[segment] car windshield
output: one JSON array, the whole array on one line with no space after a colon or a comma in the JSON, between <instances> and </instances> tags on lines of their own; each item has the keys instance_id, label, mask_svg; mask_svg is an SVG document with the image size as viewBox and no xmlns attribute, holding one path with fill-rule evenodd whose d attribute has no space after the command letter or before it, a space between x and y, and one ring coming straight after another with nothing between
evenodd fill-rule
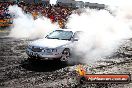
<instances>
[{"instance_id":1,"label":"car windshield","mask_svg":"<svg viewBox=\"0 0 132 88\"><path fill-rule=\"evenodd\" d=\"M73 32L71 31L65 31L61 30L57 30L49 34L46 38L50 39L54 39L65 40L70 40L73 34Z\"/></svg>"}]
</instances>

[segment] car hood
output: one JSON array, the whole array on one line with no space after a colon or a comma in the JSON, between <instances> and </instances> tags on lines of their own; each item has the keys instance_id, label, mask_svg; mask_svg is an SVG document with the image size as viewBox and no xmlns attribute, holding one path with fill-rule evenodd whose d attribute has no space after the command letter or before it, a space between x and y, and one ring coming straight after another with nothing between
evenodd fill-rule
<instances>
[{"instance_id":1,"label":"car hood","mask_svg":"<svg viewBox=\"0 0 132 88\"><path fill-rule=\"evenodd\" d=\"M50 39L40 39L35 41L34 41L29 44L32 46L34 46L46 48L55 48L63 46L68 44L72 42L70 41L64 40Z\"/></svg>"}]
</instances>

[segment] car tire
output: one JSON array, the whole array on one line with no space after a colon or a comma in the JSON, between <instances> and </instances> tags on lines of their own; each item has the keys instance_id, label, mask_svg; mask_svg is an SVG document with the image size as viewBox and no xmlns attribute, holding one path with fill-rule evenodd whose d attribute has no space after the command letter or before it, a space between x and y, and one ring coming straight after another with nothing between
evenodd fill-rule
<instances>
[{"instance_id":1,"label":"car tire","mask_svg":"<svg viewBox=\"0 0 132 88\"><path fill-rule=\"evenodd\" d=\"M60 59L60 61L65 62L67 62L71 55L70 54L70 49L64 49L62 53L62 55Z\"/></svg>"}]
</instances>

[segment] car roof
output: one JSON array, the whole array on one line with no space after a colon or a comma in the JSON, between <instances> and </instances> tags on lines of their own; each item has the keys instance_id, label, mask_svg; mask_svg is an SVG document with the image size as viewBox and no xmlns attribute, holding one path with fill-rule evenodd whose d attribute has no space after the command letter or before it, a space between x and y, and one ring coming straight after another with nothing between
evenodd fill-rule
<instances>
[{"instance_id":1,"label":"car roof","mask_svg":"<svg viewBox=\"0 0 132 88\"><path fill-rule=\"evenodd\" d=\"M72 31L73 33L78 32L83 32L79 30L69 29L56 29L57 32L57 30L60 31L58 30L67 31Z\"/></svg>"}]
</instances>

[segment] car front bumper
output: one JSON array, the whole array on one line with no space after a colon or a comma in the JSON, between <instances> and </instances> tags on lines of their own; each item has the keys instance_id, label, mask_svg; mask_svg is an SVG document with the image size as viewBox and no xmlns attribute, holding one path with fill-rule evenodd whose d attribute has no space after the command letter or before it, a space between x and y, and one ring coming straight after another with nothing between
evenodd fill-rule
<instances>
[{"instance_id":1,"label":"car front bumper","mask_svg":"<svg viewBox=\"0 0 132 88\"><path fill-rule=\"evenodd\" d=\"M41 52L34 52L30 49L26 49L26 52L29 57L32 57L37 59L46 60L52 60L60 58L62 55L61 53L55 53L49 52L51 53Z\"/></svg>"}]
</instances>

